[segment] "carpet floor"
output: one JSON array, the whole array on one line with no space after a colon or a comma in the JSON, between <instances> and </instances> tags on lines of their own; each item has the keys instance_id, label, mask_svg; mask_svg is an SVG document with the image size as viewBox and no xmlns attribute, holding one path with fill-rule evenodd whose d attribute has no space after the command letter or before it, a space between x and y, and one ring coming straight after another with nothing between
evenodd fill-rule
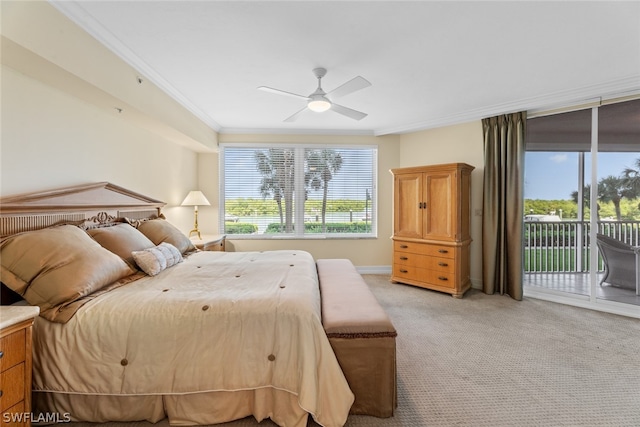
<instances>
[{"instance_id":1,"label":"carpet floor","mask_svg":"<svg viewBox=\"0 0 640 427\"><path fill-rule=\"evenodd\" d=\"M393 418L383 419L367 416L349 416L347 427L443 426L504 427L533 426L640 426L640 320L532 299L518 302L507 296L489 295L473 289L461 299L411 286L391 284L385 275L364 275L365 280L388 313L397 331L398 407ZM252 417L219 425L225 427L276 426L268 420L258 423ZM155 425L146 422L101 424L102 427L167 427L165 420ZM75 427L97 427L89 423L73 423ZM318 426L310 419L309 426Z\"/></svg>"}]
</instances>

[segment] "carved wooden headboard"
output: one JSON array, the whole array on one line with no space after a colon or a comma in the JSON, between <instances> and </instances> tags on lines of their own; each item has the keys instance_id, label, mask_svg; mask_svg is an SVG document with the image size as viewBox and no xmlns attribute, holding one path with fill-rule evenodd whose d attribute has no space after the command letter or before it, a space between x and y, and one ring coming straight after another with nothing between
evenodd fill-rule
<instances>
[{"instance_id":1,"label":"carved wooden headboard","mask_svg":"<svg viewBox=\"0 0 640 427\"><path fill-rule=\"evenodd\" d=\"M22 232L36 230L64 223L72 223L89 227L115 222L120 218L141 219L162 217L161 209L165 203L131 191L107 182L100 182L91 184L74 186L40 192L29 193L0 198L0 239ZM6 304L11 297L6 293L7 289L2 284L2 304Z\"/></svg>"},{"instance_id":2,"label":"carved wooden headboard","mask_svg":"<svg viewBox=\"0 0 640 427\"><path fill-rule=\"evenodd\" d=\"M0 198L0 238L26 231L30 231L48 227L62 222L87 222L87 225L106 223L124 217L139 219L157 217L161 215L161 209L165 203L125 189L107 182L96 183L69 187L59 189Z\"/></svg>"}]
</instances>

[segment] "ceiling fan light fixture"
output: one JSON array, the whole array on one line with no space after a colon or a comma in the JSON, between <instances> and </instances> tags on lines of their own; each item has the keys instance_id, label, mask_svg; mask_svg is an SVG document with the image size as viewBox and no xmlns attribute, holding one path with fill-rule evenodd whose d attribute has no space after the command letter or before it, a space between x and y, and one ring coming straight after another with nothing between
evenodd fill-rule
<instances>
[{"instance_id":1,"label":"ceiling fan light fixture","mask_svg":"<svg viewBox=\"0 0 640 427\"><path fill-rule=\"evenodd\" d=\"M323 112L329 110L331 107L331 103L326 98L322 96L314 97L307 103L308 107L311 111L318 112Z\"/></svg>"}]
</instances>

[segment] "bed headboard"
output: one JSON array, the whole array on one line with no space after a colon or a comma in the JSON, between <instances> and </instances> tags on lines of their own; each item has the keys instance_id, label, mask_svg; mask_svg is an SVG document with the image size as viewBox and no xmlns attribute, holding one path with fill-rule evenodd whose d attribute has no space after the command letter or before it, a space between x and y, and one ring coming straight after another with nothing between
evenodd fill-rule
<instances>
[{"instance_id":1,"label":"bed headboard","mask_svg":"<svg viewBox=\"0 0 640 427\"><path fill-rule=\"evenodd\" d=\"M108 224L112 222L117 222L119 218L141 219L162 217L161 209L166 203L145 196L107 182L99 182L90 184L80 185L39 192L28 193L0 198L0 239L22 232L36 230L63 223L70 223L88 227ZM15 301L15 295L8 294L9 289L2 285L2 293L0 303L4 305Z\"/></svg>"}]
</instances>

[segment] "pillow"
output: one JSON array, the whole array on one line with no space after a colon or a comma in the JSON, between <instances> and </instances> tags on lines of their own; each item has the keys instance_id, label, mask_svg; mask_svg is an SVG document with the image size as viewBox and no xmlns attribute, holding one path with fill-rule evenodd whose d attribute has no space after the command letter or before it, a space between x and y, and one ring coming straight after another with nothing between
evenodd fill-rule
<instances>
[{"instance_id":1,"label":"pillow","mask_svg":"<svg viewBox=\"0 0 640 427\"><path fill-rule=\"evenodd\" d=\"M177 248L169 243L164 242L157 246L140 251L135 251L132 253L132 257L140 268L146 273L151 276L155 276L165 269L170 267L182 261L183 259L181 254Z\"/></svg>"},{"instance_id":2,"label":"pillow","mask_svg":"<svg viewBox=\"0 0 640 427\"><path fill-rule=\"evenodd\" d=\"M166 242L171 244L177 248L180 252L182 254L196 250L196 248L188 237L183 234L180 230L164 219L152 219L154 220L144 221L138 226L138 230L144 234L148 238L156 245Z\"/></svg>"},{"instance_id":3,"label":"pillow","mask_svg":"<svg viewBox=\"0 0 640 427\"><path fill-rule=\"evenodd\" d=\"M41 316L54 321L57 314L65 305L136 272L126 262L91 239L86 232L72 224L17 234L4 240L0 248L0 259L2 282L20 295L31 305L38 305L41 310Z\"/></svg>"},{"instance_id":4,"label":"pillow","mask_svg":"<svg viewBox=\"0 0 640 427\"><path fill-rule=\"evenodd\" d=\"M139 251L156 246L155 244L139 231L129 224L123 223L112 226L96 228L87 230L88 234L103 247L108 250L119 256L135 269L137 267L132 256L132 251Z\"/></svg>"}]
</instances>

